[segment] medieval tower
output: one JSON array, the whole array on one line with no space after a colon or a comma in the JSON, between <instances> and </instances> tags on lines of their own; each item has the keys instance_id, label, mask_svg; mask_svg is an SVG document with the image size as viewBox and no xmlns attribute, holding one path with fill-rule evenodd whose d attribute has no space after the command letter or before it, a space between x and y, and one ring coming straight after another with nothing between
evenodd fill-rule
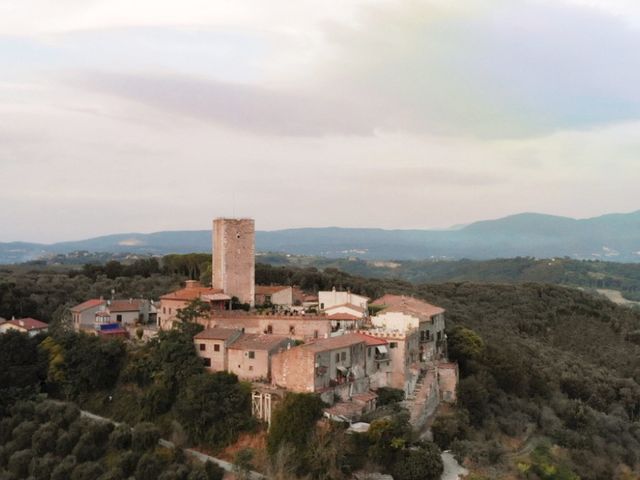
<instances>
[{"instance_id":1,"label":"medieval tower","mask_svg":"<svg viewBox=\"0 0 640 480\"><path fill-rule=\"evenodd\" d=\"M218 218L213 221L213 272L212 286L223 290L228 295L237 297L241 303L247 303L254 307L255 291L255 224L253 219L240 219Z\"/></svg>"}]
</instances>

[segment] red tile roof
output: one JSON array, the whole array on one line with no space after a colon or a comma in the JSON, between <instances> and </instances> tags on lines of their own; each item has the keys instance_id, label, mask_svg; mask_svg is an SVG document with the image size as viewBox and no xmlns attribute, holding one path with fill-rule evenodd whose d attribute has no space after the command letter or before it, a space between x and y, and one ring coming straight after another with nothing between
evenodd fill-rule
<instances>
[{"instance_id":1,"label":"red tile roof","mask_svg":"<svg viewBox=\"0 0 640 480\"><path fill-rule=\"evenodd\" d=\"M202 331L194 336L194 339L211 340L226 340L238 334L240 330L233 329L215 328L211 328Z\"/></svg>"},{"instance_id":2,"label":"red tile roof","mask_svg":"<svg viewBox=\"0 0 640 480\"><path fill-rule=\"evenodd\" d=\"M347 347L361 343L365 343L364 339L357 335L349 334L339 336L316 340L312 342L302 345L298 348L306 348L312 351L317 352L333 350Z\"/></svg>"},{"instance_id":3,"label":"red tile roof","mask_svg":"<svg viewBox=\"0 0 640 480\"><path fill-rule=\"evenodd\" d=\"M354 333L356 334L351 334L357 336L363 339L367 345L368 346L381 346L386 345L389 343L387 341L381 338L371 336L364 333Z\"/></svg>"},{"instance_id":4,"label":"red tile roof","mask_svg":"<svg viewBox=\"0 0 640 480\"><path fill-rule=\"evenodd\" d=\"M196 287L188 287L171 292L164 295L159 298L162 300L176 300L189 301L194 300L200 298L204 295L212 295L217 294L224 293L222 289L218 289L207 287L198 286Z\"/></svg>"},{"instance_id":5,"label":"red tile roof","mask_svg":"<svg viewBox=\"0 0 640 480\"><path fill-rule=\"evenodd\" d=\"M386 294L382 297L374 301L372 305L383 306L384 308L383 312L401 312L431 317L446 312L443 308L436 306L412 297L399 295Z\"/></svg>"},{"instance_id":6,"label":"red tile roof","mask_svg":"<svg viewBox=\"0 0 640 480\"><path fill-rule=\"evenodd\" d=\"M13 319L5 322L2 324L10 324L14 326L19 329L27 331L39 330L48 328L48 324L32 318L24 318L20 319Z\"/></svg>"},{"instance_id":7,"label":"red tile roof","mask_svg":"<svg viewBox=\"0 0 640 480\"><path fill-rule=\"evenodd\" d=\"M106 300L100 299L90 299L70 309L73 312L79 313L90 308L92 308L100 306L104 304L106 304Z\"/></svg>"},{"instance_id":8,"label":"red tile roof","mask_svg":"<svg viewBox=\"0 0 640 480\"><path fill-rule=\"evenodd\" d=\"M275 285L267 286L263 285L255 285L255 295L270 295L281 291L292 287L287 286Z\"/></svg>"},{"instance_id":9,"label":"red tile roof","mask_svg":"<svg viewBox=\"0 0 640 480\"><path fill-rule=\"evenodd\" d=\"M108 308L110 312L127 312L138 311L142 308L143 300L139 299L123 299L121 300L112 300Z\"/></svg>"}]
</instances>

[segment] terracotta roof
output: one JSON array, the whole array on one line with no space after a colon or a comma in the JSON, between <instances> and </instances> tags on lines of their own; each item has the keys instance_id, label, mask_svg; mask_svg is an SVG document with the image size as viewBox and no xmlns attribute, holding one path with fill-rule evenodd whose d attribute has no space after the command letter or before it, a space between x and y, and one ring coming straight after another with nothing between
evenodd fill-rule
<instances>
[{"instance_id":1,"label":"terracotta roof","mask_svg":"<svg viewBox=\"0 0 640 480\"><path fill-rule=\"evenodd\" d=\"M90 299L72 308L71 309L72 312L81 312L90 308L92 308L100 306L104 304L106 304L106 300L98 299Z\"/></svg>"},{"instance_id":2,"label":"terracotta roof","mask_svg":"<svg viewBox=\"0 0 640 480\"><path fill-rule=\"evenodd\" d=\"M364 333L356 333L351 335L357 336L363 339L367 345L368 346L378 346L387 345L388 343L387 341L381 338L371 336Z\"/></svg>"},{"instance_id":3,"label":"terracotta roof","mask_svg":"<svg viewBox=\"0 0 640 480\"><path fill-rule=\"evenodd\" d=\"M107 311L99 311L94 315L101 317L110 317L110 313Z\"/></svg>"},{"instance_id":4,"label":"terracotta roof","mask_svg":"<svg viewBox=\"0 0 640 480\"><path fill-rule=\"evenodd\" d=\"M332 320L343 320L347 321L354 320L362 320L362 316L356 316L348 313L344 313L340 312L341 313L337 313L330 315L326 316Z\"/></svg>"},{"instance_id":5,"label":"terracotta roof","mask_svg":"<svg viewBox=\"0 0 640 480\"><path fill-rule=\"evenodd\" d=\"M255 288L255 294L258 295L268 295L276 293L286 289L291 288L290 286L281 286L283 285L277 286L279 285L272 286L256 285Z\"/></svg>"},{"instance_id":6,"label":"terracotta roof","mask_svg":"<svg viewBox=\"0 0 640 480\"><path fill-rule=\"evenodd\" d=\"M142 306L143 300L139 299L123 299L119 300L112 300L108 307L110 312L124 312L139 311Z\"/></svg>"},{"instance_id":7,"label":"terracotta roof","mask_svg":"<svg viewBox=\"0 0 640 480\"><path fill-rule=\"evenodd\" d=\"M305 295L303 298L305 302L318 302L318 296L316 295Z\"/></svg>"},{"instance_id":8,"label":"terracotta roof","mask_svg":"<svg viewBox=\"0 0 640 480\"><path fill-rule=\"evenodd\" d=\"M14 319L4 322L3 325L10 324L14 326L19 329L27 331L39 330L48 328L48 324L32 318L24 318L20 319Z\"/></svg>"},{"instance_id":9,"label":"terracotta roof","mask_svg":"<svg viewBox=\"0 0 640 480\"><path fill-rule=\"evenodd\" d=\"M205 295L212 295L217 294L224 293L222 289L218 289L207 287L198 286L194 287L188 287L177 290L173 292L168 293L160 297L161 300L180 300L189 301L194 300L200 298Z\"/></svg>"},{"instance_id":10,"label":"terracotta roof","mask_svg":"<svg viewBox=\"0 0 640 480\"><path fill-rule=\"evenodd\" d=\"M315 352L325 351L348 347L354 345L365 342L364 339L357 335L349 334L339 336L316 340L312 342L302 345L298 348L305 348Z\"/></svg>"},{"instance_id":11,"label":"terracotta roof","mask_svg":"<svg viewBox=\"0 0 640 480\"><path fill-rule=\"evenodd\" d=\"M276 348L285 342L289 340L289 338L285 336L265 334L243 334L240 338L235 341L228 347L229 349L244 350L265 350L270 351Z\"/></svg>"},{"instance_id":12,"label":"terracotta roof","mask_svg":"<svg viewBox=\"0 0 640 480\"><path fill-rule=\"evenodd\" d=\"M194 336L194 339L213 340L226 340L237 334L240 331L235 329L211 328L202 331Z\"/></svg>"},{"instance_id":13,"label":"terracotta roof","mask_svg":"<svg viewBox=\"0 0 640 480\"><path fill-rule=\"evenodd\" d=\"M384 308L383 312L393 312L395 311L409 313L431 317L446 312L443 308L436 306L415 298L406 296L386 294L382 297L374 301L372 305L383 306Z\"/></svg>"}]
</instances>

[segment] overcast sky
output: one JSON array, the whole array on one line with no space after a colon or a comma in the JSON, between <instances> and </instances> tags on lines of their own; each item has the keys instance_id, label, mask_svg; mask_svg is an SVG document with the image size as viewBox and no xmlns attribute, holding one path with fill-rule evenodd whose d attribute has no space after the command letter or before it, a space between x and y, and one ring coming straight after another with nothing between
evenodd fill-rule
<instances>
[{"instance_id":1,"label":"overcast sky","mask_svg":"<svg viewBox=\"0 0 640 480\"><path fill-rule=\"evenodd\" d=\"M526 211L581 217L640 209L640 4L635 0L464 0L385 1L341 0L0 0L0 242L17 240L51 242L115 233L207 228L216 216L252 216L258 229L332 225L395 228L438 228Z\"/></svg>"}]
</instances>

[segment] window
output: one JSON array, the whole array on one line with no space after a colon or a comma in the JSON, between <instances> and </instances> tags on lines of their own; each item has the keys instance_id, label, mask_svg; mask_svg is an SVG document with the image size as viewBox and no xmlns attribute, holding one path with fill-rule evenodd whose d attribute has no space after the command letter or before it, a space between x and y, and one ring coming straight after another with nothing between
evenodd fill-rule
<instances>
[{"instance_id":1,"label":"window","mask_svg":"<svg viewBox=\"0 0 640 480\"><path fill-rule=\"evenodd\" d=\"M249 371L253 371L253 366L250 365L248 369Z\"/></svg>"},{"instance_id":2,"label":"window","mask_svg":"<svg viewBox=\"0 0 640 480\"><path fill-rule=\"evenodd\" d=\"M368 348L368 357L371 357L372 355L372 348Z\"/></svg>"},{"instance_id":3,"label":"window","mask_svg":"<svg viewBox=\"0 0 640 480\"><path fill-rule=\"evenodd\" d=\"M204 361L204 366L207 367L211 367L211 359L209 358L205 358L203 359Z\"/></svg>"},{"instance_id":4,"label":"window","mask_svg":"<svg viewBox=\"0 0 640 480\"><path fill-rule=\"evenodd\" d=\"M289 332L291 335L295 334L295 326L291 325L289 327Z\"/></svg>"},{"instance_id":5,"label":"window","mask_svg":"<svg viewBox=\"0 0 640 480\"><path fill-rule=\"evenodd\" d=\"M248 358L250 359L254 359L255 357L255 351L249 351L248 354Z\"/></svg>"},{"instance_id":6,"label":"window","mask_svg":"<svg viewBox=\"0 0 640 480\"><path fill-rule=\"evenodd\" d=\"M318 330L314 330L314 338L317 339L319 335L319 334Z\"/></svg>"},{"instance_id":7,"label":"window","mask_svg":"<svg viewBox=\"0 0 640 480\"><path fill-rule=\"evenodd\" d=\"M442 332L437 332L437 340L440 341L441 339Z\"/></svg>"},{"instance_id":8,"label":"window","mask_svg":"<svg viewBox=\"0 0 640 480\"><path fill-rule=\"evenodd\" d=\"M166 314L166 307L163 307L162 309L162 313L165 314Z\"/></svg>"},{"instance_id":9,"label":"window","mask_svg":"<svg viewBox=\"0 0 640 480\"><path fill-rule=\"evenodd\" d=\"M169 314L172 314L172 310L170 307L168 310Z\"/></svg>"},{"instance_id":10,"label":"window","mask_svg":"<svg viewBox=\"0 0 640 480\"><path fill-rule=\"evenodd\" d=\"M273 332L273 327L272 325L268 325L267 328L267 334L272 334Z\"/></svg>"},{"instance_id":11,"label":"window","mask_svg":"<svg viewBox=\"0 0 640 480\"><path fill-rule=\"evenodd\" d=\"M320 305L320 309L324 309L324 303L321 303Z\"/></svg>"},{"instance_id":12,"label":"window","mask_svg":"<svg viewBox=\"0 0 640 480\"><path fill-rule=\"evenodd\" d=\"M338 362L340 361L340 357L339 353L336 353L335 356L335 358L336 356L335 361Z\"/></svg>"},{"instance_id":13,"label":"window","mask_svg":"<svg viewBox=\"0 0 640 480\"><path fill-rule=\"evenodd\" d=\"M397 348L397 342L390 342L389 347L393 349L396 348Z\"/></svg>"},{"instance_id":14,"label":"window","mask_svg":"<svg viewBox=\"0 0 640 480\"><path fill-rule=\"evenodd\" d=\"M122 322L122 315L120 314L119 313L116 317L117 322Z\"/></svg>"},{"instance_id":15,"label":"window","mask_svg":"<svg viewBox=\"0 0 640 480\"><path fill-rule=\"evenodd\" d=\"M341 355L341 360L344 361L346 360L346 352L342 352Z\"/></svg>"},{"instance_id":16,"label":"window","mask_svg":"<svg viewBox=\"0 0 640 480\"><path fill-rule=\"evenodd\" d=\"M220 350L220 345L218 344L214 344L214 352L219 352Z\"/></svg>"},{"instance_id":17,"label":"window","mask_svg":"<svg viewBox=\"0 0 640 480\"><path fill-rule=\"evenodd\" d=\"M200 344L199 345L199 350L201 351L205 351L206 349L206 345L202 343Z\"/></svg>"}]
</instances>

